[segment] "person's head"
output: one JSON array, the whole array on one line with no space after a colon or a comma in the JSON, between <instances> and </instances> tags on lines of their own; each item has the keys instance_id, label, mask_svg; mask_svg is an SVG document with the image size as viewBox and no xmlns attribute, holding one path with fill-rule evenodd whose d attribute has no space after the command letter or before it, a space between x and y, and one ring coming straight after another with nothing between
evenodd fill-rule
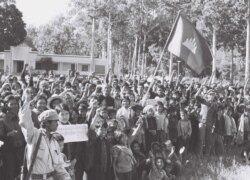
<instances>
[{"instance_id":1,"label":"person's head","mask_svg":"<svg viewBox=\"0 0 250 180\"><path fill-rule=\"evenodd\" d=\"M70 109L73 108L74 104L74 101L71 95L70 94L66 94L65 99L67 104Z\"/></svg>"},{"instance_id":2,"label":"person's head","mask_svg":"<svg viewBox=\"0 0 250 180\"><path fill-rule=\"evenodd\" d=\"M68 123L69 121L70 116L69 109L67 105L68 104L61 104L56 107L56 108L58 112L59 117L59 121L64 124Z\"/></svg>"},{"instance_id":3,"label":"person's head","mask_svg":"<svg viewBox=\"0 0 250 180\"><path fill-rule=\"evenodd\" d=\"M121 90L119 86L116 86L114 89L113 93L113 97L116 98L120 97Z\"/></svg>"},{"instance_id":4,"label":"person's head","mask_svg":"<svg viewBox=\"0 0 250 180\"><path fill-rule=\"evenodd\" d=\"M4 113L5 115L6 111L6 107L5 103L1 98L0 101L0 114L3 114Z\"/></svg>"},{"instance_id":5,"label":"person's head","mask_svg":"<svg viewBox=\"0 0 250 180\"><path fill-rule=\"evenodd\" d=\"M165 93L164 95L164 87L162 85L158 85L156 91L158 96L160 97L164 97Z\"/></svg>"},{"instance_id":6,"label":"person's head","mask_svg":"<svg viewBox=\"0 0 250 180\"><path fill-rule=\"evenodd\" d=\"M43 91L44 89L45 91L49 89L49 82L47 80L43 80L43 82L42 80L39 86L39 89Z\"/></svg>"},{"instance_id":7,"label":"person's head","mask_svg":"<svg viewBox=\"0 0 250 180\"><path fill-rule=\"evenodd\" d=\"M143 113L146 114L147 117L151 117L154 116L154 107L150 105L148 105L143 109Z\"/></svg>"},{"instance_id":8,"label":"person's head","mask_svg":"<svg viewBox=\"0 0 250 180\"><path fill-rule=\"evenodd\" d=\"M244 114L247 115L249 114L250 110L250 106L249 105L245 107L244 110Z\"/></svg>"},{"instance_id":9,"label":"person's head","mask_svg":"<svg viewBox=\"0 0 250 180\"><path fill-rule=\"evenodd\" d=\"M218 106L217 111L217 113L219 118L223 115L224 111L224 107L222 106Z\"/></svg>"},{"instance_id":10,"label":"person's head","mask_svg":"<svg viewBox=\"0 0 250 180\"><path fill-rule=\"evenodd\" d=\"M128 97L124 97L121 101L123 107L128 108L130 104L130 99Z\"/></svg>"},{"instance_id":11,"label":"person's head","mask_svg":"<svg viewBox=\"0 0 250 180\"><path fill-rule=\"evenodd\" d=\"M140 116L141 113L143 109L142 106L138 105L133 105L135 106L132 106L133 111L134 109L135 114L137 117Z\"/></svg>"},{"instance_id":12,"label":"person's head","mask_svg":"<svg viewBox=\"0 0 250 180\"><path fill-rule=\"evenodd\" d=\"M55 132L57 129L58 125L59 117L56 111L54 110L46 110L42 112L38 117L39 122L41 123L41 127L45 129L46 129L47 132Z\"/></svg>"},{"instance_id":13,"label":"person's head","mask_svg":"<svg viewBox=\"0 0 250 180\"><path fill-rule=\"evenodd\" d=\"M118 79L114 79L112 85L112 87L116 87L118 84Z\"/></svg>"},{"instance_id":14,"label":"person's head","mask_svg":"<svg viewBox=\"0 0 250 180\"><path fill-rule=\"evenodd\" d=\"M18 91L22 89L21 84L18 82L16 82L12 84L12 89L18 92Z\"/></svg>"},{"instance_id":15,"label":"person's head","mask_svg":"<svg viewBox=\"0 0 250 180\"><path fill-rule=\"evenodd\" d=\"M128 142L128 138L127 135L120 131L116 131L115 133L115 137L117 141L117 145L118 144L122 145L127 146Z\"/></svg>"},{"instance_id":16,"label":"person's head","mask_svg":"<svg viewBox=\"0 0 250 180\"><path fill-rule=\"evenodd\" d=\"M165 164L164 163L164 159L161 157L156 157L155 160L155 164L157 169L162 170L164 168Z\"/></svg>"},{"instance_id":17,"label":"person's head","mask_svg":"<svg viewBox=\"0 0 250 180\"><path fill-rule=\"evenodd\" d=\"M86 117L87 111L87 107L84 103L80 103L78 107L78 113L80 117Z\"/></svg>"},{"instance_id":18,"label":"person's head","mask_svg":"<svg viewBox=\"0 0 250 180\"><path fill-rule=\"evenodd\" d=\"M181 120L187 120L187 115L184 109L182 109L181 108L180 113Z\"/></svg>"},{"instance_id":19,"label":"person's head","mask_svg":"<svg viewBox=\"0 0 250 180\"><path fill-rule=\"evenodd\" d=\"M128 97L129 97L130 102L133 103L135 102L135 97L134 93L129 93Z\"/></svg>"},{"instance_id":20,"label":"person's head","mask_svg":"<svg viewBox=\"0 0 250 180\"><path fill-rule=\"evenodd\" d=\"M61 91L59 87L57 87L53 89L53 94L58 95L62 92Z\"/></svg>"},{"instance_id":21,"label":"person's head","mask_svg":"<svg viewBox=\"0 0 250 180\"><path fill-rule=\"evenodd\" d=\"M9 91L11 91L11 85L12 84L6 83L2 85L2 90L5 91L11 92Z\"/></svg>"},{"instance_id":22,"label":"person's head","mask_svg":"<svg viewBox=\"0 0 250 180\"><path fill-rule=\"evenodd\" d=\"M158 113L162 113L164 109L164 106L162 102L160 101L158 101L156 105L156 110Z\"/></svg>"},{"instance_id":23,"label":"person's head","mask_svg":"<svg viewBox=\"0 0 250 180\"><path fill-rule=\"evenodd\" d=\"M161 145L157 142L153 142L151 145L151 149L153 152L157 152L161 151Z\"/></svg>"},{"instance_id":24,"label":"person's head","mask_svg":"<svg viewBox=\"0 0 250 180\"><path fill-rule=\"evenodd\" d=\"M101 138L105 138L107 134L107 125L105 124L101 126L102 127L97 128L97 135Z\"/></svg>"},{"instance_id":25,"label":"person's head","mask_svg":"<svg viewBox=\"0 0 250 180\"><path fill-rule=\"evenodd\" d=\"M140 145L138 141L133 141L131 144L131 148L134 154L135 153L139 153L141 150Z\"/></svg>"},{"instance_id":26,"label":"person's head","mask_svg":"<svg viewBox=\"0 0 250 180\"><path fill-rule=\"evenodd\" d=\"M169 101L169 105L171 106L175 106L176 104L176 100L174 98L170 98Z\"/></svg>"},{"instance_id":27,"label":"person's head","mask_svg":"<svg viewBox=\"0 0 250 180\"><path fill-rule=\"evenodd\" d=\"M233 112L233 107L229 106L226 108L226 111L228 116L232 116Z\"/></svg>"},{"instance_id":28,"label":"person's head","mask_svg":"<svg viewBox=\"0 0 250 180\"><path fill-rule=\"evenodd\" d=\"M64 138L61 134L57 133L53 133L53 136L58 143L60 148L61 153L62 152L64 148Z\"/></svg>"},{"instance_id":29,"label":"person's head","mask_svg":"<svg viewBox=\"0 0 250 180\"><path fill-rule=\"evenodd\" d=\"M138 89L138 93L141 94L143 93L144 86L143 83L139 83Z\"/></svg>"},{"instance_id":30,"label":"person's head","mask_svg":"<svg viewBox=\"0 0 250 180\"><path fill-rule=\"evenodd\" d=\"M213 102L216 95L216 93L212 90L208 90L206 94L206 98L208 100L206 101Z\"/></svg>"},{"instance_id":31,"label":"person's head","mask_svg":"<svg viewBox=\"0 0 250 180\"><path fill-rule=\"evenodd\" d=\"M108 105L107 97L101 96L99 98L99 105L102 107L107 107Z\"/></svg>"},{"instance_id":32,"label":"person's head","mask_svg":"<svg viewBox=\"0 0 250 180\"><path fill-rule=\"evenodd\" d=\"M99 101L97 96L92 96L90 99L90 100L89 104L90 108L97 108L99 104Z\"/></svg>"},{"instance_id":33,"label":"person's head","mask_svg":"<svg viewBox=\"0 0 250 180\"><path fill-rule=\"evenodd\" d=\"M65 101L64 100L61 96L55 96L57 95L50 97L48 100L48 107L51 109L55 109L56 107L57 106Z\"/></svg>"},{"instance_id":34,"label":"person's head","mask_svg":"<svg viewBox=\"0 0 250 180\"><path fill-rule=\"evenodd\" d=\"M43 112L46 108L47 103L47 99L45 97L41 96L39 96L36 102L36 107L39 112Z\"/></svg>"},{"instance_id":35,"label":"person's head","mask_svg":"<svg viewBox=\"0 0 250 180\"><path fill-rule=\"evenodd\" d=\"M171 151L173 147L171 140L167 140L164 144L165 145L165 149L169 151Z\"/></svg>"},{"instance_id":36,"label":"person's head","mask_svg":"<svg viewBox=\"0 0 250 180\"><path fill-rule=\"evenodd\" d=\"M7 106L7 112L14 115L17 115L19 110L19 104L17 98L12 95L8 95L4 100Z\"/></svg>"},{"instance_id":37,"label":"person's head","mask_svg":"<svg viewBox=\"0 0 250 180\"><path fill-rule=\"evenodd\" d=\"M109 118L108 113L108 112L107 108L103 107L102 106L99 110L100 113L99 114L102 118L107 119Z\"/></svg>"},{"instance_id":38,"label":"person's head","mask_svg":"<svg viewBox=\"0 0 250 180\"><path fill-rule=\"evenodd\" d=\"M105 97L110 95L111 89L112 88L108 85L105 85L103 88L103 94Z\"/></svg>"}]
</instances>

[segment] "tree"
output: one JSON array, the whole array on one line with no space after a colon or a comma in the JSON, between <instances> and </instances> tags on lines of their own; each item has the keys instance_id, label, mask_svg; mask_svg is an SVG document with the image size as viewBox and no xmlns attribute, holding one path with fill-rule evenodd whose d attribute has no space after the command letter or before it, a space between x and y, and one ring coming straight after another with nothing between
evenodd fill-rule
<instances>
[{"instance_id":1,"label":"tree","mask_svg":"<svg viewBox=\"0 0 250 180\"><path fill-rule=\"evenodd\" d=\"M0 51L11 48L9 47L11 46L15 46L23 42L26 36L25 24L23 21L22 17L22 13L18 10L14 4L7 5L9 4L5 3L2 3L0 6Z\"/></svg>"},{"instance_id":2,"label":"tree","mask_svg":"<svg viewBox=\"0 0 250 180\"><path fill-rule=\"evenodd\" d=\"M40 69L42 69L46 71L46 74L48 74L50 70L54 70L54 65L53 61L51 57L45 57L41 58L38 62L38 63L40 66L39 70Z\"/></svg>"}]
</instances>

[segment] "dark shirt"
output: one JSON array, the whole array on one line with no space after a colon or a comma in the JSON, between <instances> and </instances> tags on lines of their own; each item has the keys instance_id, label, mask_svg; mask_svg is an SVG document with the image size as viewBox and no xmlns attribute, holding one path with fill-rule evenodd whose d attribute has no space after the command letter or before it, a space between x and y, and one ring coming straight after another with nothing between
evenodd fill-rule
<instances>
[{"instance_id":1,"label":"dark shirt","mask_svg":"<svg viewBox=\"0 0 250 180\"><path fill-rule=\"evenodd\" d=\"M3 151L7 151L12 150L17 148L21 148L25 146L25 140L21 130L21 128L19 124L19 120L18 116L11 117L11 116L7 114L7 115L0 120L0 140L4 142L3 148L2 146ZM10 133L14 131L16 132L14 133Z\"/></svg>"},{"instance_id":2,"label":"dark shirt","mask_svg":"<svg viewBox=\"0 0 250 180\"><path fill-rule=\"evenodd\" d=\"M215 128L214 131L215 133L223 136L225 131L225 120L223 116L221 116L219 120L217 117L215 124Z\"/></svg>"},{"instance_id":3,"label":"dark shirt","mask_svg":"<svg viewBox=\"0 0 250 180\"><path fill-rule=\"evenodd\" d=\"M146 117L146 125L147 123L146 127L147 129L152 130L156 130L157 129L156 118L154 117Z\"/></svg>"}]
</instances>

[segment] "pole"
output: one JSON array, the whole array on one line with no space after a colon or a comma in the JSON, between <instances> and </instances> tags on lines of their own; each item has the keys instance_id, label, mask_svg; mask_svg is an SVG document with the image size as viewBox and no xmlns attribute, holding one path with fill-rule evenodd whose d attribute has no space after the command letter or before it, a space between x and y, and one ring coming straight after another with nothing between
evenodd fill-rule
<instances>
[{"instance_id":1,"label":"pole","mask_svg":"<svg viewBox=\"0 0 250 180\"><path fill-rule=\"evenodd\" d=\"M92 30L91 45L91 61L90 70L91 72L95 72L95 68L94 55L94 44L95 28L95 16L93 12L92 23ZM93 0L93 11L94 13L94 8L96 1L97 0Z\"/></svg>"},{"instance_id":2,"label":"pole","mask_svg":"<svg viewBox=\"0 0 250 180\"><path fill-rule=\"evenodd\" d=\"M230 80L231 84L233 84L234 76L233 68L234 64L234 54L233 49L235 48L231 48L231 67L230 76Z\"/></svg>"},{"instance_id":3,"label":"pole","mask_svg":"<svg viewBox=\"0 0 250 180\"><path fill-rule=\"evenodd\" d=\"M216 25L213 25L213 49L212 47L213 51L213 61L212 72L215 73L216 73L216 33L217 29ZM214 82L216 77L214 74L212 81L213 84Z\"/></svg>"},{"instance_id":4,"label":"pole","mask_svg":"<svg viewBox=\"0 0 250 180\"><path fill-rule=\"evenodd\" d=\"M180 74L180 62L182 61L177 61L178 65L178 78Z\"/></svg>"},{"instance_id":5,"label":"pole","mask_svg":"<svg viewBox=\"0 0 250 180\"><path fill-rule=\"evenodd\" d=\"M250 49L250 0L248 0L248 9L247 24L247 31L246 46L246 53L245 68L245 83L249 77L249 65L250 51L249 53Z\"/></svg>"},{"instance_id":6,"label":"pole","mask_svg":"<svg viewBox=\"0 0 250 180\"><path fill-rule=\"evenodd\" d=\"M173 64L173 55L174 54L170 53L169 66L169 78L170 78L172 74Z\"/></svg>"}]
</instances>

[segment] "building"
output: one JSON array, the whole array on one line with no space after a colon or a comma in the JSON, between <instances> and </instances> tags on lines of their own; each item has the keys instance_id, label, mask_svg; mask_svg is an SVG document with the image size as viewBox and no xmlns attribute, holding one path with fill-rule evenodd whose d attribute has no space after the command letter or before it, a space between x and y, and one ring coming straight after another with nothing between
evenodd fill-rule
<instances>
[{"instance_id":1,"label":"building","mask_svg":"<svg viewBox=\"0 0 250 180\"><path fill-rule=\"evenodd\" d=\"M39 61L42 58L46 57L50 57L54 64L53 69L55 74L67 74L70 69L78 71L81 75L87 75L91 73L90 68L91 63L91 59L89 56L69 55L44 54L40 54L40 53L36 51L32 51L32 48L27 45L28 44L23 43L18 46L12 47L10 49L0 53L0 71L9 74L18 74L22 71L24 64L28 64L32 69L38 72L45 71L41 67ZM108 62L106 58L95 58L94 63L95 73L98 75L105 75L108 70Z\"/></svg>"}]
</instances>

